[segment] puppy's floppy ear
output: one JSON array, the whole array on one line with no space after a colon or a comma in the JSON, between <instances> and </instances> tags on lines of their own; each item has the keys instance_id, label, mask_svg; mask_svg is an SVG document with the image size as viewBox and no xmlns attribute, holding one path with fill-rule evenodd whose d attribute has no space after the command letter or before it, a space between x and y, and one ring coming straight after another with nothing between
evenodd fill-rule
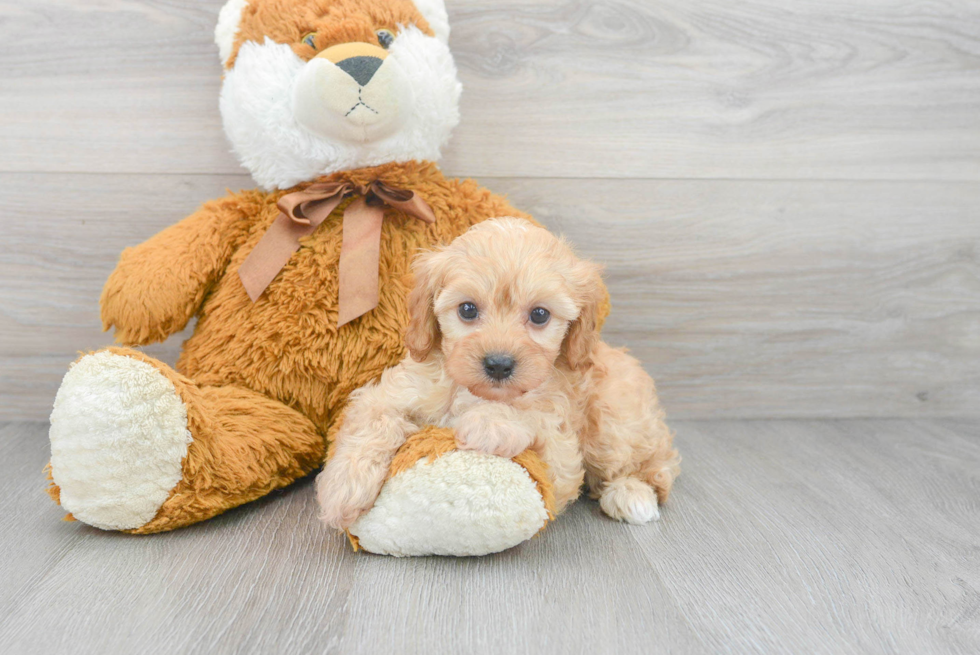
<instances>
[{"instance_id":1,"label":"puppy's floppy ear","mask_svg":"<svg viewBox=\"0 0 980 655\"><path fill-rule=\"evenodd\" d=\"M428 251L420 254L413 263L414 285L409 297L408 304L410 319L405 338L410 355L416 362L424 362L430 353L441 342L441 334L433 306L435 297L441 283L437 274L439 259L443 254L439 251Z\"/></svg>"},{"instance_id":2,"label":"puppy's floppy ear","mask_svg":"<svg viewBox=\"0 0 980 655\"><path fill-rule=\"evenodd\" d=\"M569 367L573 370L583 371L592 366L594 352L600 341L600 314L601 308L607 297L606 289L601 277L601 267L591 262L579 261L570 280L576 296L575 301L580 307L579 317L571 323L562 345L562 351Z\"/></svg>"}]
</instances>

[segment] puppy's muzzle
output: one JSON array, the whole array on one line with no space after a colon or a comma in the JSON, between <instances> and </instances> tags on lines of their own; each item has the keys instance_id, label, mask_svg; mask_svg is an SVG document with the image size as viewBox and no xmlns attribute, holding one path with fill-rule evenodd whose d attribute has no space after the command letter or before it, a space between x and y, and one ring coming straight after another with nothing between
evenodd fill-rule
<instances>
[{"instance_id":1,"label":"puppy's muzzle","mask_svg":"<svg viewBox=\"0 0 980 655\"><path fill-rule=\"evenodd\" d=\"M484 370L489 377L494 380L500 382L504 381L513 376L516 363L512 356L504 354L491 354L484 357L483 364Z\"/></svg>"}]
</instances>

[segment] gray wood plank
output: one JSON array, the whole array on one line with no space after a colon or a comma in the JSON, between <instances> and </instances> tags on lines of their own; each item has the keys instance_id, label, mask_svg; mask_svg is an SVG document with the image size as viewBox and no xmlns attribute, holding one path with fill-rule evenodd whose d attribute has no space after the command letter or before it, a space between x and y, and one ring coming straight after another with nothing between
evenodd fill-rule
<instances>
[{"instance_id":1,"label":"gray wood plank","mask_svg":"<svg viewBox=\"0 0 980 655\"><path fill-rule=\"evenodd\" d=\"M42 472L48 461L47 424L1 424L0 429L0 459L3 475L7 478L0 501L0 514L6 519L0 522L0 541L3 545L3 556L0 560L0 623L14 608L21 590L38 583L52 567L65 558L82 536L78 530L65 530L58 520L64 513L51 515L50 510L53 505L43 490L48 485ZM37 520L42 514L49 520Z\"/></svg>"},{"instance_id":2,"label":"gray wood plank","mask_svg":"<svg viewBox=\"0 0 980 655\"><path fill-rule=\"evenodd\" d=\"M515 202L605 265L614 309L604 334L610 344L629 346L656 378L668 413L680 417L829 417L956 415L978 416L980 405L980 189L976 184L836 182L688 181L603 181L587 182L515 180L499 185Z\"/></svg>"},{"instance_id":3,"label":"gray wood plank","mask_svg":"<svg viewBox=\"0 0 980 655\"><path fill-rule=\"evenodd\" d=\"M461 124L444 161L448 171L464 175L530 177L920 179L979 180L980 171L980 4L966 0L923 4L897 0L782 3L778 0L739 2L672 0L562 0L449 1L453 30L452 42L465 86ZM4 0L0 12L0 171L132 173L239 173L223 137L217 107L220 71L211 34L221 0L134 0L94 3L53 0Z\"/></svg>"},{"instance_id":4,"label":"gray wood plank","mask_svg":"<svg viewBox=\"0 0 980 655\"><path fill-rule=\"evenodd\" d=\"M392 571L388 562L375 557L361 570L347 606L351 617L372 616L371 621L349 621L343 640L357 652L367 655L378 652L378 644L396 644L410 653L426 653L434 646L438 652L522 653L643 652L653 633L657 646L646 652L702 652L705 647L667 592L666 587L619 527L596 519L582 503L536 538L516 549L492 557L463 560L432 558L412 562L397 571L395 584L402 591L381 601L377 590L390 586ZM467 634L462 641L447 642L447 633L457 629Z\"/></svg>"},{"instance_id":5,"label":"gray wood plank","mask_svg":"<svg viewBox=\"0 0 980 655\"><path fill-rule=\"evenodd\" d=\"M864 420L856 421L685 422L678 425L679 440L687 465L683 490L675 495L668 526L653 539L635 539L687 618L710 651L846 653L973 653L980 647L980 555L977 550L977 520L980 516L980 441L923 421Z\"/></svg>"},{"instance_id":6,"label":"gray wood plank","mask_svg":"<svg viewBox=\"0 0 980 655\"><path fill-rule=\"evenodd\" d=\"M980 519L980 429L976 420L852 420L848 421L679 421L674 424L685 460L684 471L659 524L631 527L604 519L593 502L581 500L541 536L509 552L485 558L399 560L351 553L342 536L323 533L315 523L309 482L201 525L165 535L128 537L59 521L60 513L39 490L40 474L33 466L46 456L45 424L0 426L0 490L4 498L18 497L0 528L4 543L18 533L33 548L8 551L2 565L20 571L17 581L0 586L0 640L11 653L186 652L501 653L580 652L611 653L976 653L980 646L980 560L975 527Z\"/></svg>"},{"instance_id":7,"label":"gray wood plank","mask_svg":"<svg viewBox=\"0 0 980 655\"><path fill-rule=\"evenodd\" d=\"M700 181L604 181L489 179L483 182L579 245L583 253L604 263L615 307L605 334L610 343L629 346L657 379L667 411L674 417L873 416L976 416L980 411L980 238L980 187L971 183ZM112 336L101 333L97 305L101 287L123 248L143 240L225 189L247 187L248 176L131 176L0 174L0 396L0 418L45 419L64 370L77 352L109 344ZM173 363L182 336L148 351ZM37 198L51 199L39 214Z\"/></svg>"},{"instance_id":8,"label":"gray wood plank","mask_svg":"<svg viewBox=\"0 0 980 655\"><path fill-rule=\"evenodd\" d=\"M63 513L42 491L44 483L38 466L13 468L6 456L2 462L4 495L18 498L14 514L5 513L2 537L15 548L5 551L3 567L12 573L0 588L0 627L5 651L20 653L145 652L149 653L204 652L274 652L293 622L301 621L332 636L340 631L340 611L349 590L355 557L340 539L325 540L314 518L310 480L204 524L146 539L59 521ZM11 440L11 453L44 463L47 455L47 425L23 424L6 428L1 437L13 430L20 438Z\"/></svg>"}]
</instances>

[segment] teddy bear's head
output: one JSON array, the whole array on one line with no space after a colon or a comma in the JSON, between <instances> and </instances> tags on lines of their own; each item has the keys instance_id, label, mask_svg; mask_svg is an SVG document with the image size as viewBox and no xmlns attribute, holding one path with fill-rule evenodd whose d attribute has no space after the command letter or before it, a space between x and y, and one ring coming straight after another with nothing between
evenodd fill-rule
<instances>
[{"instance_id":1,"label":"teddy bear's head","mask_svg":"<svg viewBox=\"0 0 980 655\"><path fill-rule=\"evenodd\" d=\"M264 189L281 189L337 171L400 161L436 159L459 119L458 103L461 87L447 43L450 28L442 0L232 0L222 8L215 34L225 72L220 105L226 132L242 163Z\"/></svg>"}]
</instances>

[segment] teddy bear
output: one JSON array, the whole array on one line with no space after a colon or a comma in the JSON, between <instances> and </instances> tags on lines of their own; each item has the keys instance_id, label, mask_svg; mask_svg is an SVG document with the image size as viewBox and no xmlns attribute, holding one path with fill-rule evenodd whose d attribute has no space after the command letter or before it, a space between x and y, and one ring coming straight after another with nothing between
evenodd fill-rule
<instances>
[{"instance_id":1,"label":"teddy bear","mask_svg":"<svg viewBox=\"0 0 980 655\"><path fill-rule=\"evenodd\" d=\"M74 519L102 529L147 535L191 525L284 487L320 467L348 395L403 358L412 259L420 250L447 243L476 223L503 215L533 220L473 181L446 178L434 162L459 119L460 84L448 46L449 24L442 0L231 0L221 9L215 36L224 70L220 107L227 138L259 187L205 203L198 211L134 248L125 249L99 300L104 330L114 329L118 345L84 355L70 366L58 391L51 416L49 493ZM452 431L433 426L415 435L400 451L375 506L349 535L357 548L394 555L472 555L501 551L534 536L552 518L553 502L544 464L530 450L511 460L455 450ZM198 321L174 368L137 349L181 331L194 316Z\"/></svg>"}]
</instances>

